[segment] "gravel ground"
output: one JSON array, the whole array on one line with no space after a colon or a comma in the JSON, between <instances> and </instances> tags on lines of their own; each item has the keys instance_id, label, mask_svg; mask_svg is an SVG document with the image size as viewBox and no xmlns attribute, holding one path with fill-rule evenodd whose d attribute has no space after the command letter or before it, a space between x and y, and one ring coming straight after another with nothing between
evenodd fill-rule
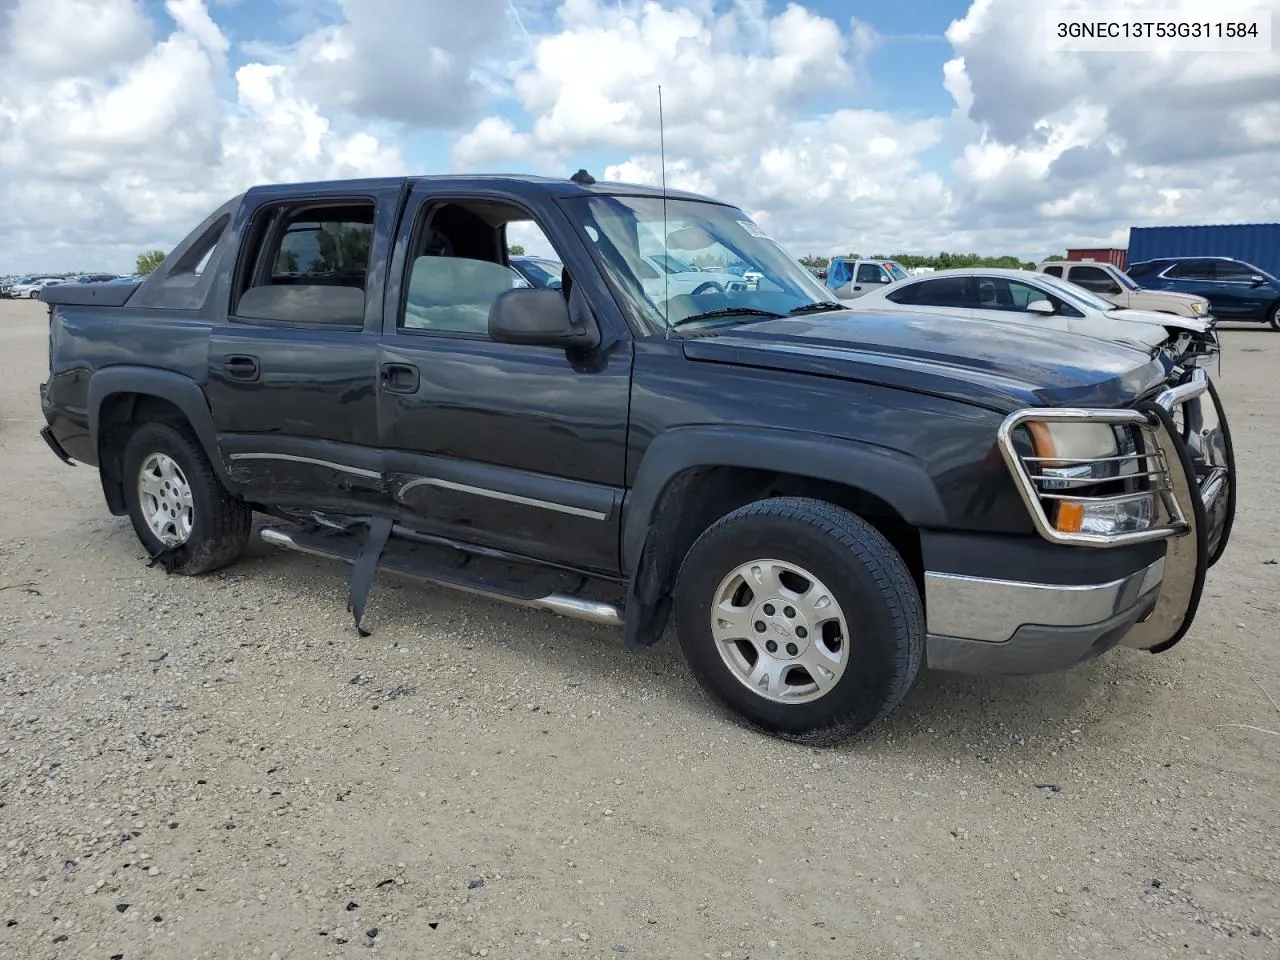
<instances>
[{"instance_id":1,"label":"gravel ground","mask_svg":"<svg viewBox=\"0 0 1280 960\"><path fill-rule=\"evenodd\" d=\"M1220 379L1242 464L1242 498L1233 544L1211 577L1194 631L1165 656L1122 651L1069 673L1022 680L925 674L897 713L859 742L824 752L759 738L726 721L699 693L671 644L632 656L612 631L384 577L376 584L361 640L344 609L346 567L260 545L232 569L198 580L150 570L126 520L106 513L95 470L62 466L39 440L37 386L47 370L43 305L0 302L0 958L55 958L552 957L755 958L1280 956L1280 670L1275 659L1276 501L1280 446L1272 389L1280 335L1252 328L1228 331Z\"/></svg>"}]
</instances>

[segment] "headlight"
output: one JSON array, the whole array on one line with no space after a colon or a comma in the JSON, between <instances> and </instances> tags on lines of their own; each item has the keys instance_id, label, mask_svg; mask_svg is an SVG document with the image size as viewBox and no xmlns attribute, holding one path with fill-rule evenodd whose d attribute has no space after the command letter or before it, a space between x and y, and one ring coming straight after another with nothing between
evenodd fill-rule
<instances>
[{"instance_id":1,"label":"headlight","mask_svg":"<svg viewBox=\"0 0 1280 960\"><path fill-rule=\"evenodd\" d=\"M1066 462L1111 457L1120 453L1116 429L1106 424L1032 421L1027 423L1038 456Z\"/></svg>"},{"instance_id":2,"label":"headlight","mask_svg":"<svg viewBox=\"0 0 1280 960\"><path fill-rule=\"evenodd\" d=\"M1137 435L1128 427L1094 423L1028 421L1026 427L1036 456L1030 458L1031 476L1040 493L1049 522L1061 533L1118 534L1146 530L1156 520L1156 498Z\"/></svg>"},{"instance_id":3,"label":"headlight","mask_svg":"<svg viewBox=\"0 0 1280 960\"><path fill-rule=\"evenodd\" d=\"M1192 305L1192 312L1197 315L1202 315L1206 313L1206 305L1202 302L1194 302Z\"/></svg>"}]
</instances>

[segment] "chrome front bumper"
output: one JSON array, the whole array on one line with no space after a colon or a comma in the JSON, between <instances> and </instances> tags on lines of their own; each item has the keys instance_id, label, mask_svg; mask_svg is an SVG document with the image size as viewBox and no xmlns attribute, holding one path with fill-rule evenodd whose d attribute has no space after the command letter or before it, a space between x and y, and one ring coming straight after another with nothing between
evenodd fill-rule
<instances>
[{"instance_id":1,"label":"chrome front bumper","mask_svg":"<svg viewBox=\"0 0 1280 960\"><path fill-rule=\"evenodd\" d=\"M1234 512L1234 459L1229 430L1216 394L1203 370L1193 370L1185 383L1169 388L1153 402L1133 410L1111 411L1048 409L1012 414L1000 431L1001 448L1042 539L1066 549L1097 549L1163 540L1164 557L1121 578L1094 584L1070 585L985 579L932 571L925 572L928 665L938 669L993 673L1038 673L1064 669L1118 645L1159 652L1172 646L1186 633L1197 611L1207 569L1220 557L1230 533ZM1140 424L1167 476L1159 517L1149 530L1113 536L1062 533L1053 528L1026 469L1012 446L1012 428L1032 417Z\"/></svg>"},{"instance_id":2,"label":"chrome front bumper","mask_svg":"<svg viewBox=\"0 0 1280 960\"><path fill-rule=\"evenodd\" d=\"M1116 646L1137 622L1156 608L1164 580L1165 562L1163 558L1123 578L1096 584L1066 585L998 580L932 572L925 573L928 665L934 669L977 673L1010 674L1043 673L1066 669Z\"/></svg>"}]
</instances>

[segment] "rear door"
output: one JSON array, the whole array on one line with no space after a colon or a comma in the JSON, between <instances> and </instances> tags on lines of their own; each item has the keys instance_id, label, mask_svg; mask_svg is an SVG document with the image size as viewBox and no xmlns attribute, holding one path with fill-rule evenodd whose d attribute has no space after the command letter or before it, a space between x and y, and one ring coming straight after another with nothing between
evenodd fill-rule
<instances>
[{"instance_id":1,"label":"rear door","mask_svg":"<svg viewBox=\"0 0 1280 960\"><path fill-rule=\"evenodd\" d=\"M968 318L972 316L973 292L972 278L966 275L953 275L934 278L900 285L884 294L884 302L892 304L895 312L914 312Z\"/></svg>"},{"instance_id":2,"label":"rear door","mask_svg":"<svg viewBox=\"0 0 1280 960\"><path fill-rule=\"evenodd\" d=\"M385 502L378 445L376 385L384 273L403 183L389 180L356 190L349 183L309 192L305 200L288 194L262 196L239 226L243 240L229 293L227 323L215 326L209 340L207 393L229 473L247 487L247 495L275 504L353 512Z\"/></svg>"},{"instance_id":3,"label":"rear door","mask_svg":"<svg viewBox=\"0 0 1280 960\"><path fill-rule=\"evenodd\" d=\"M585 246L545 194L532 203L493 187L468 191L421 181L411 195L388 284L376 399L389 493L411 524L425 533L611 576L619 570L620 509L623 496L633 341ZM498 343L489 339L486 318L500 292L523 283L505 262L507 225L520 224L522 239L538 227L570 281L561 292L593 312L604 337L600 347L587 356L570 355L564 348Z\"/></svg>"}]
</instances>

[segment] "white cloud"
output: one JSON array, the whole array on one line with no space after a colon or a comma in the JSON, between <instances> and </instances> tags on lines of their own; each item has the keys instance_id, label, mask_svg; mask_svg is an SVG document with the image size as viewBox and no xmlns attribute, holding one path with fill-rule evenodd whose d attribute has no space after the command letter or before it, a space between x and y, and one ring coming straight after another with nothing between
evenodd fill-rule
<instances>
[{"instance_id":1,"label":"white cloud","mask_svg":"<svg viewBox=\"0 0 1280 960\"><path fill-rule=\"evenodd\" d=\"M226 38L210 16L202 0L166 0L165 6L168 13L183 30L192 36L214 56L223 56L228 52L229 44Z\"/></svg>"},{"instance_id":2,"label":"white cloud","mask_svg":"<svg viewBox=\"0 0 1280 960\"><path fill-rule=\"evenodd\" d=\"M50 78L105 71L132 60L145 53L151 44L152 26L145 14L140 0L41 0L17 3L8 12L7 23L3 24L4 62L24 76Z\"/></svg>"},{"instance_id":3,"label":"white cloud","mask_svg":"<svg viewBox=\"0 0 1280 960\"><path fill-rule=\"evenodd\" d=\"M234 102L224 101L219 85L227 72L225 39L200 0L169 0L168 8L178 27L153 46L145 42L130 59L116 54L126 46L114 45L111 66L72 70L81 61L77 33L55 33L64 48L41 50L42 62L65 66L33 75L25 70L26 62L7 58L0 66L0 199L7 214L0 223L0 248L8 253L1 269L128 269L143 246L171 246L219 203L254 183L406 172L400 151L362 130L342 131L296 90L288 73L281 65L248 64L236 72L232 86ZM12 22L31 23L29 8L41 8L52 0L20 0ZM154 26L143 20L144 37Z\"/></svg>"},{"instance_id":4,"label":"white cloud","mask_svg":"<svg viewBox=\"0 0 1280 960\"><path fill-rule=\"evenodd\" d=\"M1020 0L975 0L945 34L950 50L918 84L949 93L955 107L929 117L852 107L877 94L874 66L905 49L854 18L831 19L805 3L756 0L285 0L286 24L272 37L236 34L234 47L218 21L232 5L241 24L250 5L239 0L164 0L171 27L153 21L143 0L0 0L0 251L0 268L127 267L142 244L172 244L219 201L253 183L432 170L448 152L456 169L567 172L585 164L596 176L656 183L660 179L657 87L663 85L668 183L736 202L794 252L976 250L1037 256L1075 244L1122 243L1130 223L1253 220L1280 216L1274 166L1280 142L1280 55L1047 54L1039 5ZM1159 8L1202 9L1198 0L1117 0L1137 16ZM911 104L911 90L898 90L890 102Z\"/></svg>"},{"instance_id":5,"label":"white cloud","mask_svg":"<svg viewBox=\"0 0 1280 960\"><path fill-rule=\"evenodd\" d=\"M478 81L472 76L477 52L501 44L507 33L507 1L501 0L341 0L346 22L316 30L301 42L295 55L299 89L314 101L366 117L384 118L427 127L449 127L471 119L477 107Z\"/></svg>"},{"instance_id":6,"label":"white cloud","mask_svg":"<svg viewBox=\"0 0 1280 960\"><path fill-rule=\"evenodd\" d=\"M530 63L515 78L513 87L526 113L535 118L530 132L537 149L562 155L586 149L650 150L659 142L658 86L663 85L663 117L668 148L705 156L740 150L753 131L784 123L818 91L849 81L851 73L845 56L848 44L838 25L794 3L770 20L763 17L758 4L716 15L708 4L668 8L653 2L621 4L599 0L573 0L561 6L561 32L536 39ZM478 164L487 159L472 152L465 159Z\"/></svg>"},{"instance_id":7,"label":"white cloud","mask_svg":"<svg viewBox=\"0 0 1280 960\"><path fill-rule=\"evenodd\" d=\"M1254 54L1046 53L1043 42L1027 42L1044 35L1044 7L1015 0L979 0L946 32L957 56L945 66L945 85L968 129L954 166L957 201L967 221L1026 249L1034 242L1065 248L1053 238L1124 243L1129 224L1158 222L1215 222L1280 216L1273 171L1278 138L1271 118L1280 119L1280 51ZM1141 19L1158 10L1204 11L1203 0L1126 0L1114 5ZM1082 2L1063 2L1053 7L1086 7ZM1239 176L1244 170L1258 170L1260 177Z\"/></svg>"},{"instance_id":8,"label":"white cloud","mask_svg":"<svg viewBox=\"0 0 1280 960\"><path fill-rule=\"evenodd\" d=\"M519 132L511 121L504 117L490 116L480 121L473 130L456 139L453 149L454 162L463 169L502 168L511 164L549 163L549 158L545 152L540 150L531 134Z\"/></svg>"}]
</instances>

